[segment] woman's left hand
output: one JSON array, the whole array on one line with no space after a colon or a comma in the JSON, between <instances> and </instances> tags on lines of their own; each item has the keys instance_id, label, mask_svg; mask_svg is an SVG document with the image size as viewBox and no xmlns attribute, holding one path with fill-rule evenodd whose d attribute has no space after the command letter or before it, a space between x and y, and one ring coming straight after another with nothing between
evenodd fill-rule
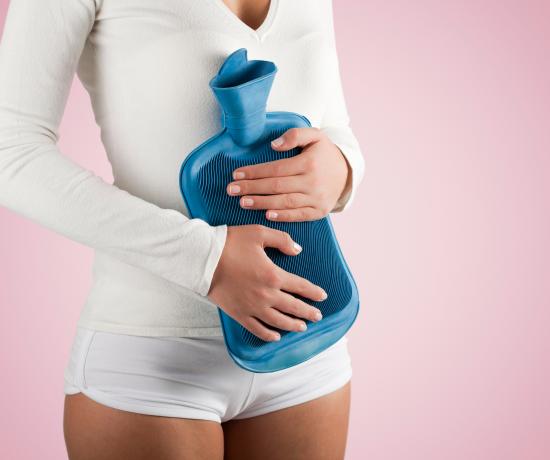
<instances>
[{"instance_id":1,"label":"woman's left hand","mask_svg":"<svg viewBox=\"0 0 550 460\"><path fill-rule=\"evenodd\" d=\"M351 168L339 148L318 128L291 128L271 143L273 150L286 151L296 147L302 147L302 151L296 156L238 168L233 171L234 181L228 184L227 193L236 196L240 196L240 207L247 209L266 209L266 218L273 221L304 221L321 219L333 209L351 180Z\"/></svg>"}]
</instances>

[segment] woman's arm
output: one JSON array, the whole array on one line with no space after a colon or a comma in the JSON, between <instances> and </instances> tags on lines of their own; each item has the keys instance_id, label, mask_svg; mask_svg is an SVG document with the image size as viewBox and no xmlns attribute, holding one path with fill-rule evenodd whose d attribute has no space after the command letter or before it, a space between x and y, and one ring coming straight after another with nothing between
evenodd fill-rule
<instances>
[{"instance_id":1,"label":"woman's arm","mask_svg":"<svg viewBox=\"0 0 550 460\"><path fill-rule=\"evenodd\" d=\"M302 151L296 156L258 164L241 167L233 171L233 181L228 184L226 193L243 197L240 201L241 206L251 209L264 209L268 220L287 221L302 221L319 219L330 213L341 212L350 207L356 194L357 189L364 175L365 164L358 142L351 129L341 82L335 39L331 0L319 0L319 7L324 14L322 26L327 40L328 63L323 74L329 82L325 103L325 111L318 128L290 128L281 137L272 141L272 148L279 151L285 151L302 146Z\"/></svg>"},{"instance_id":2,"label":"woman's arm","mask_svg":"<svg viewBox=\"0 0 550 460\"><path fill-rule=\"evenodd\" d=\"M76 68L87 37L94 23L98 0L11 0L0 45L0 204L42 225L81 243L108 253L127 263L141 268L200 294L206 296L226 239L227 225L214 227L199 219L190 219L176 210L161 208L112 185L71 161L57 148L58 130Z\"/></svg>"},{"instance_id":3,"label":"woman's arm","mask_svg":"<svg viewBox=\"0 0 550 460\"><path fill-rule=\"evenodd\" d=\"M348 180L345 189L337 203L331 212L342 212L350 207L355 197L357 189L364 176L365 162L358 142L351 128L341 81L335 37L332 0L324 0L324 4L327 11L327 38L329 42L330 64L326 75L331 81L331 86L324 116L319 127L340 150L346 159L351 170L351 176Z\"/></svg>"}]
</instances>

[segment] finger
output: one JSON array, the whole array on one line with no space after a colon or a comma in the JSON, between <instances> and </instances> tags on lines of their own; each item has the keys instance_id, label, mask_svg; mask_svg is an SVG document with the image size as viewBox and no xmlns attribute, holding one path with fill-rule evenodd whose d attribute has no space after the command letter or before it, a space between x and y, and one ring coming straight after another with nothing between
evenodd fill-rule
<instances>
[{"instance_id":1,"label":"finger","mask_svg":"<svg viewBox=\"0 0 550 460\"><path fill-rule=\"evenodd\" d=\"M272 307L264 310L262 315L261 320L279 329L289 331L303 332L308 328L305 322L299 319L294 318L284 314L275 307Z\"/></svg>"},{"instance_id":2,"label":"finger","mask_svg":"<svg viewBox=\"0 0 550 460\"><path fill-rule=\"evenodd\" d=\"M294 241L289 233L265 226L260 226L262 235L261 234L262 246L263 248L268 247L276 248L288 255L296 255L301 252L302 248L298 243ZM274 264L275 270L285 272L281 268Z\"/></svg>"},{"instance_id":3,"label":"finger","mask_svg":"<svg viewBox=\"0 0 550 460\"><path fill-rule=\"evenodd\" d=\"M251 195L243 196L240 200L241 207L249 209L292 209L306 206L311 204L311 196L301 193L287 193L289 194L269 195Z\"/></svg>"},{"instance_id":4,"label":"finger","mask_svg":"<svg viewBox=\"0 0 550 460\"><path fill-rule=\"evenodd\" d=\"M309 221L321 219L323 216L322 212L316 208L309 206L293 209L271 209L266 212L266 219L273 221L284 221L288 222L295 221Z\"/></svg>"},{"instance_id":5,"label":"finger","mask_svg":"<svg viewBox=\"0 0 550 460\"><path fill-rule=\"evenodd\" d=\"M280 340L280 334L276 331L274 331L266 327L262 322L257 319L253 317L247 317L241 324L251 333L265 341L275 341Z\"/></svg>"},{"instance_id":6,"label":"finger","mask_svg":"<svg viewBox=\"0 0 550 460\"><path fill-rule=\"evenodd\" d=\"M233 171L233 179L237 180L248 179L254 179L279 176L290 176L306 172L307 168L307 160L304 156L296 155L296 156L252 165L244 166Z\"/></svg>"},{"instance_id":7,"label":"finger","mask_svg":"<svg viewBox=\"0 0 550 460\"><path fill-rule=\"evenodd\" d=\"M301 318L316 322L323 318L321 311L317 308L304 302L303 301L288 293L283 291L279 291L280 293L276 300L276 308L283 313L290 314L298 318Z\"/></svg>"},{"instance_id":8,"label":"finger","mask_svg":"<svg viewBox=\"0 0 550 460\"><path fill-rule=\"evenodd\" d=\"M328 296L324 289L304 278L292 273L283 270L284 274L282 277L281 289L293 293L298 294L303 297L316 301L324 301Z\"/></svg>"},{"instance_id":9,"label":"finger","mask_svg":"<svg viewBox=\"0 0 550 460\"><path fill-rule=\"evenodd\" d=\"M297 175L293 176L276 177L268 178L263 178L251 180L245 180L230 182L227 187L227 193L231 195L260 194L278 194L294 192L304 192L308 189L307 180L306 182L302 176Z\"/></svg>"},{"instance_id":10,"label":"finger","mask_svg":"<svg viewBox=\"0 0 550 460\"><path fill-rule=\"evenodd\" d=\"M274 150L281 151L285 151L300 146L304 147L305 146L318 141L324 136L323 132L317 128L311 127L307 127L305 128L292 128L288 130L281 136L271 142L271 146Z\"/></svg>"}]
</instances>

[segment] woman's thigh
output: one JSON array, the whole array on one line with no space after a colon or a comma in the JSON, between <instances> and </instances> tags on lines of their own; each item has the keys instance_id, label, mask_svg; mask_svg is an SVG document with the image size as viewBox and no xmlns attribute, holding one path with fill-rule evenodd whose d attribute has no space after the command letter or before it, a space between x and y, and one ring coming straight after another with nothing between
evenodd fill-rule
<instances>
[{"instance_id":1,"label":"woman's thigh","mask_svg":"<svg viewBox=\"0 0 550 460\"><path fill-rule=\"evenodd\" d=\"M224 432L225 460L252 460L256 459L269 460L276 459L295 460L339 460L344 458L348 429L351 392L351 381L338 390L310 401L255 417L231 420L221 424Z\"/></svg>"},{"instance_id":2,"label":"woman's thigh","mask_svg":"<svg viewBox=\"0 0 550 460\"><path fill-rule=\"evenodd\" d=\"M67 395L65 399L64 418L64 431L69 460L118 460L122 459L145 460L223 460L223 432L219 423L211 421L145 415L114 409L98 403L81 393L73 395Z\"/></svg>"}]
</instances>

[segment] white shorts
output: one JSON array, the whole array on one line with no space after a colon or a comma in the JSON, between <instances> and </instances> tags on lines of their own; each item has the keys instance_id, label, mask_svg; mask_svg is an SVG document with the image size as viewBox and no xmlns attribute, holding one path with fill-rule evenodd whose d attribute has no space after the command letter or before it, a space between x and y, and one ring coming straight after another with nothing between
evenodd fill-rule
<instances>
[{"instance_id":1,"label":"white shorts","mask_svg":"<svg viewBox=\"0 0 550 460\"><path fill-rule=\"evenodd\" d=\"M350 380L352 371L346 336L316 356L294 367L271 373L253 373L239 367L228 354L222 337L150 337L127 335L78 328L68 364L65 370L64 394L75 394L81 392L96 402L112 408L143 414L172 417L209 420L219 422L257 416L305 402L325 395L340 388Z\"/></svg>"}]
</instances>

